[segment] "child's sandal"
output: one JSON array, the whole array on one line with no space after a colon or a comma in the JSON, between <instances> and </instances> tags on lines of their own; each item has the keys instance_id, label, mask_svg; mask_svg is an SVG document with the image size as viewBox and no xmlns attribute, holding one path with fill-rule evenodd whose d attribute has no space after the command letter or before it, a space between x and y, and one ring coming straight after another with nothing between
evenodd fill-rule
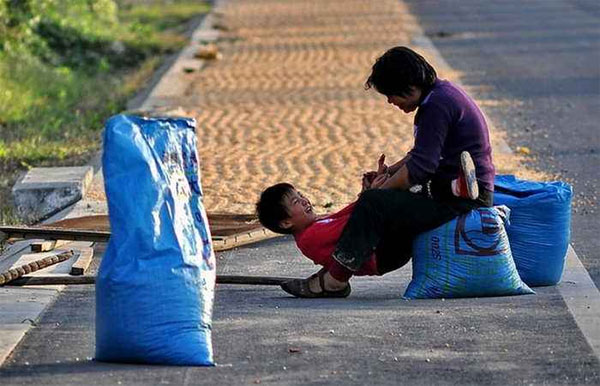
<instances>
[{"instance_id":1,"label":"child's sandal","mask_svg":"<svg viewBox=\"0 0 600 386\"><path fill-rule=\"evenodd\" d=\"M458 179L460 197L467 198L472 200L476 200L478 198L479 194L478 184L476 174L475 166L471 156L467 151L463 151L460 156L460 171Z\"/></svg>"},{"instance_id":2,"label":"child's sandal","mask_svg":"<svg viewBox=\"0 0 600 386\"><path fill-rule=\"evenodd\" d=\"M286 292L294 296L302 298L341 298L349 296L351 289L350 282L343 290L331 291L325 290L324 283L324 276L327 271L325 269L321 269L320 271L306 279L295 279L289 280L281 284L281 288ZM315 277L318 277L321 289L321 292L313 292L309 286L309 281Z\"/></svg>"}]
</instances>

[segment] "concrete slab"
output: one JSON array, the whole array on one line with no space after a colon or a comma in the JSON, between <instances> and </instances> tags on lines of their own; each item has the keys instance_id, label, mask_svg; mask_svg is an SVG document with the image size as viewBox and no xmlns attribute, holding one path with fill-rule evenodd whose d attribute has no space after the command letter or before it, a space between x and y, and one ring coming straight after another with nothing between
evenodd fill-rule
<instances>
[{"instance_id":1,"label":"concrete slab","mask_svg":"<svg viewBox=\"0 0 600 386\"><path fill-rule=\"evenodd\" d=\"M30 248L30 243L37 240L29 240L25 241L18 241L5 247L5 248L0 255L0 271L5 271L11 268L13 263L20 257L20 253L27 249L28 251Z\"/></svg>"},{"instance_id":2,"label":"concrete slab","mask_svg":"<svg viewBox=\"0 0 600 386\"><path fill-rule=\"evenodd\" d=\"M37 289L29 288L13 288L1 287L0 290L0 319L0 363L3 363L20 341L28 330L39 320L39 316L49 303L54 299L60 288L56 286L52 286L52 288L41 288Z\"/></svg>"},{"instance_id":3,"label":"concrete slab","mask_svg":"<svg viewBox=\"0 0 600 386\"><path fill-rule=\"evenodd\" d=\"M29 329L36 324L41 314L48 305L52 303L56 296L64 287L63 285L55 285L51 286L29 286L20 288L16 287L0 287L0 338L0 365L7 358ZM24 241L13 244L3 255L0 264L0 272L23 265L63 251L63 249L57 249L56 251L39 253L29 253L29 245L32 241ZM30 276L49 275L61 275L68 274L75 259L73 258L29 274ZM65 245L66 248L72 249L89 247L92 243L86 242L73 242Z\"/></svg>"},{"instance_id":4,"label":"concrete slab","mask_svg":"<svg viewBox=\"0 0 600 386\"><path fill-rule=\"evenodd\" d=\"M86 187L92 181L92 166L76 167L32 168L16 183L12 190L18 215L27 223L32 223L45 219L81 199L85 194Z\"/></svg>"}]
</instances>

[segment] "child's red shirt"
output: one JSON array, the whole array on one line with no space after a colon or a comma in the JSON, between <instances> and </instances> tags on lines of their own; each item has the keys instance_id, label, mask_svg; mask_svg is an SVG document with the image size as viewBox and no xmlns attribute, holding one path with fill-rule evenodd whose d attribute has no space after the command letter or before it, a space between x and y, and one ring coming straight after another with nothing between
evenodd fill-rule
<instances>
[{"instance_id":1,"label":"child's red shirt","mask_svg":"<svg viewBox=\"0 0 600 386\"><path fill-rule=\"evenodd\" d=\"M340 267L338 263L332 257L335 247L350 216L355 204L354 202L343 209L330 215L320 218L313 223L300 233L294 236L297 245L302 253L316 264L325 267L330 273L335 266ZM373 253L369 259L363 264L359 270L352 274L359 276L370 275L379 275L377 270L375 253Z\"/></svg>"}]
</instances>

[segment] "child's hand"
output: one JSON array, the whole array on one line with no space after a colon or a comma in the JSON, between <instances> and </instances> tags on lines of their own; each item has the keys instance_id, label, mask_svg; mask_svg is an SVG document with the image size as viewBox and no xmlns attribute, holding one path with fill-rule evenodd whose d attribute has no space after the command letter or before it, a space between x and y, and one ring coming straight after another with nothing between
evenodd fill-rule
<instances>
[{"instance_id":1,"label":"child's hand","mask_svg":"<svg viewBox=\"0 0 600 386\"><path fill-rule=\"evenodd\" d=\"M378 189L387 181L389 177L386 173L379 175L371 182L370 189Z\"/></svg>"},{"instance_id":2,"label":"child's hand","mask_svg":"<svg viewBox=\"0 0 600 386\"><path fill-rule=\"evenodd\" d=\"M365 179L367 180L369 184L374 180L377 175L377 172L375 171L368 171L363 174L363 180Z\"/></svg>"},{"instance_id":3,"label":"child's hand","mask_svg":"<svg viewBox=\"0 0 600 386\"><path fill-rule=\"evenodd\" d=\"M379 175L386 174L387 172L388 167L385 163L385 154L381 154L381 155L378 160L378 164L377 175Z\"/></svg>"},{"instance_id":4,"label":"child's hand","mask_svg":"<svg viewBox=\"0 0 600 386\"><path fill-rule=\"evenodd\" d=\"M362 179L362 188L361 192L363 192L366 190L370 189L371 185L371 182L375 179L376 175L375 172L366 172L368 173L364 173Z\"/></svg>"},{"instance_id":5,"label":"child's hand","mask_svg":"<svg viewBox=\"0 0 600 386\"><path fill-rule=\"evenodd\" d=\"M363 174L363 178L366 177L370 184L373 180L374 180L376 176L384 174L386 174L388 170L388 166L385 163L385 154L381 154L381 155L378 161L378 169L375 171L370 171L366 172Z\"/></svg>"}]
</instances>

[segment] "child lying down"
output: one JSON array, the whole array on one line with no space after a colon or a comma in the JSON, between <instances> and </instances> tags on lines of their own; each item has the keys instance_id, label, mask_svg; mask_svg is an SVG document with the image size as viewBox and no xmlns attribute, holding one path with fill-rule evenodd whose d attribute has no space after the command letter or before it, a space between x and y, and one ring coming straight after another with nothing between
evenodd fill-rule
<instances>
[{"instance_id":1,"label":"child lying down","mask_svg":"<svg viewBox=\"0 0 600 386\"><path fill-rule=\"evenodd\" d=\"M380 187L386 177L381 171L382 160L380 158L380 171L366 173L363 177L363 190L358 200L350 204L338 212L322 216L317 215L309 199L289 183L279 183L270 187L263 191L256 206L259 219L262 225L274 232L293 235L296 243L302 254L318 265L322 266L321 270L307 279L292 281L283 285L283 289L297 297L347 297L351 290L349 284L342 289L328 290L323 283L323 275L327 272L334 277L348 281L350 276L381 275L399 268L406 264L412 256L412 239L415 235L404 235L396 233L392 224L382 224L385 229L373 252L357 271L350 271L338 263L332 256L339 238L355 207L360 200L365 198L365 192ZM452 181L449 189L457 200L475 203L469 182L474 174L473 164L467 162L456 180ZM422 193L407 193L423 195L423 199L429 199ZM460 189L453 189L458 185Z\"/></svg>"}]
</instances>

